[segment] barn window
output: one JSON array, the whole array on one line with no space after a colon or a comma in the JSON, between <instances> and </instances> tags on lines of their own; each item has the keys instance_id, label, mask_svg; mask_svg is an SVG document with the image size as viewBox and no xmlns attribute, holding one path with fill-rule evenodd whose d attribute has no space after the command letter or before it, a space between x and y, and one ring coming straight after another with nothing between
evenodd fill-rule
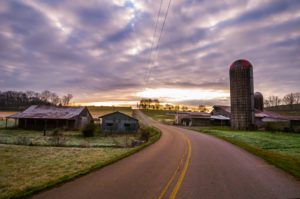
<instances>
[{"instance_id":1,"label":"barn window","mask_svg":"<svg viewBox=\"0 0 300 199\"><path fill-rule=\"evenodd\" d=\"M106 123L106 126L113 126L113 123Z\"/></svg>"},{"instance_id":2,"label":"barn window","mask_svg":"<svg viewBox=\"0 0 300 199\"><path fill-rule=\"evenodd\" d=\"M125 123L124 126L126 127L130 127L130 124L129 123Z\"/></svg>"}]
</instances>

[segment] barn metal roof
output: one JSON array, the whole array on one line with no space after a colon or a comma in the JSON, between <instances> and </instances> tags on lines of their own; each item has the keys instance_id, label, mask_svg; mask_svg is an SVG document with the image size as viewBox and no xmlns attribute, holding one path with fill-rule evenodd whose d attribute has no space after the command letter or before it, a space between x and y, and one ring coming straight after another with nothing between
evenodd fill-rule
<instances>
[{"instance_id":1,"label":"barn metal roof","mask_svg":"<svg viewBox=\"0 0 300 199\"><path fill-rule=\"evenodd\" d=\"M265 110L263 111L256 109L255 110L255 117L260 118L271 118L285 120L300 120L300 116L287 116L281 115L277 113L270 111ZM229 106L223 106L215 105L214 108L217 109L221 109L229 113L231 113L231 107Z\"/></svg>"},{"instance_id":2,"label":"barn metal roof","mask_svg":"<svg viewBox=\"0 0 300 199\"><path fill-rule=\"evenodd\" d=\"M230 118L228 117L226 117L222 115L211 115L211 119L222 120L230 120Z\"/></svg>"},{"instance_id":3,"label":"barn metal roof","mask_svg":"<svg viewBox=\"0 0 300 199\"><path fill-rule=\"evenodd\" d=\"M38 119L71 119L80 114L85 108L86 107L69 107L65 106L61 107L54 106L38 105L32 105L24 111L20 113L9 116L6 118L12 118L19 119L17 118Z\"/></svg>"},{"instance_id":4,"label":"barn metal roof","mask_svg":"<svg viewBox=\"0 0 300 199\"><path fill-rule=\"evenodd\" d=\"M214 109L218 109L223 110L229 113L231 113L231 107L229 106L215 105L213 107Z\"/></svg>"},{"instance_id":5,"label":"barn metal roof","mask_svg":"<svg viewBox=\"0 0 300 199\"><path fill-rule=\"evenodd\" d=\"M259 112L261 111L256 110L255 115L255 117L267 118L271 118L285 120L300 120L300 116L289 116L281 115L277 113L270 111L266 111L266 110Z\"/></svg>"},{"instance_id":6,"label":"barn metal roof","mask_svg":"<svg viewBox=\"0 0 300 199\"><path fill-rule=\"evenodd\" d=\"M118 111L104 115L97 117L99 118L108 117L106 116L117 114L121 114L125 116L134 120L138 121L139 120L135 118L121 112Z\"/></svg>"},{"instance_id":7,"label":"barn metal roof","mask_svg":"<svg viewBox=\"0 0 300 199\"><path fill-rule=\"evenodd\" d=\"M178 114L184 114L194 116L210 116L210 114L209 113L201 112L185 112L179 111L175 113Z\"/></svg>"}]
</instances>

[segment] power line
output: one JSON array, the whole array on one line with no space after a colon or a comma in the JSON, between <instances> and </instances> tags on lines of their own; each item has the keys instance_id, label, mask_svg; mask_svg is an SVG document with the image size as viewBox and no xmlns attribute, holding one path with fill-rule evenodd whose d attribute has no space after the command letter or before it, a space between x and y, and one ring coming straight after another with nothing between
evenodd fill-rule
<instances>
[{"instance_id":1,"label":"power line","mask_svg":"<svg viewBox=\"0 0 300 199\"><path fill-rule=\"evenodd\" d=\"M145 75L145 78L144 79L146 80L148 75L149 69L150 71L150 67L153 51L154 43L157 30L158 23L160 14L163 1L164 0L161 0L160 3L159 12L158 10L156 22L155 24L155 28L152 39L151 44L151 46L149 56L148 69Z\"/></svg>"},{"instance_id":2,"label":"power line","mask_svg":"<svg viewBox=\"0 0 300 199\"><path fill-rule=\"evenodd\" d=\"M161 29L158 40L157 39L157 43L154 53L156 50L156 56L154 56L154 60L153 58L152 63L149 68L147 77L146 82L147 83L149 79L152 69L152 65L154 64L156 59L157 59L159 52L159 44L164 28L168 14L168 13L171 3L172 0L169 0L169 2L166 12L164 19L163 24L161 28Z\"/></svg>"}]
</instances>

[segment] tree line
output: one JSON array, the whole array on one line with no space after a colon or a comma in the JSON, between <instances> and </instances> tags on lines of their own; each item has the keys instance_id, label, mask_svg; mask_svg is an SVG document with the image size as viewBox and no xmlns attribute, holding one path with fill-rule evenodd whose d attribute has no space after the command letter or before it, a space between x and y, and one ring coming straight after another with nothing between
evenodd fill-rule
<instances>
[{"instance_id":1,"label":"tree line","mask_svg":"<svg viewBox=\"0 0 300 199\"><path fill-rule=\"evenodd\" d=\"M65 106L69 104L71 99L73 98L73 94L67 94L61 97L60 97L54 92L53 92L46 90L42 91L41 93L33 91L28 91L24 92L18 91L3 91L5 92L0 91L0 109L3 110L22 110L26 108L31 105L54 105L52 106L60 105Z\"/></svg>"},{"instance_id":2,"label":"tree line","mask_svg":"<svg viewBox=\"0 0 300 199\"><path fill-rule=\"evenodd\" d=\"M298 92L296 93L291 93L286 95L282 98L280 98L277 96L270 96L264 100L264 103L265 107L278 107L280 105L289 105L292 110L294 104L299 104L300 102L300 93Z\"/></svg>"}]
</instances>

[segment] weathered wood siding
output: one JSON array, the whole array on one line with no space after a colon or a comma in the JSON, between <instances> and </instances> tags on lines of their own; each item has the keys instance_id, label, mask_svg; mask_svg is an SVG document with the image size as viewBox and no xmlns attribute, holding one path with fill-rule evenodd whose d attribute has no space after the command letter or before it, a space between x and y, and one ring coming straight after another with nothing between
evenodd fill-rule
<instances>
[{"instance_id":1,"label":"weathered wood siding","mask_svg":"<svg viewBox=\"0 0 300 199\"><path fill-rule=\"evenodd\" d=\"M82 128L85 124L89 123L92 123L93 121L92 115L89 112L87 108L85 108L79 115L76 119L75 124L75 128Z\"/></svg>"},{"instance_id":2,"label":"weathered wood siding","mask_svg":"<svg viewBox=\"0 0 300 199\"><path fill-rule=\"evenodd\" d=\"M139 127L139 125L138 120L126 115L119 112L114 112L116 113L109 114L105 116L102 117L102 131L106 133L136 133Z\"/></svg>"}]
</instances>

